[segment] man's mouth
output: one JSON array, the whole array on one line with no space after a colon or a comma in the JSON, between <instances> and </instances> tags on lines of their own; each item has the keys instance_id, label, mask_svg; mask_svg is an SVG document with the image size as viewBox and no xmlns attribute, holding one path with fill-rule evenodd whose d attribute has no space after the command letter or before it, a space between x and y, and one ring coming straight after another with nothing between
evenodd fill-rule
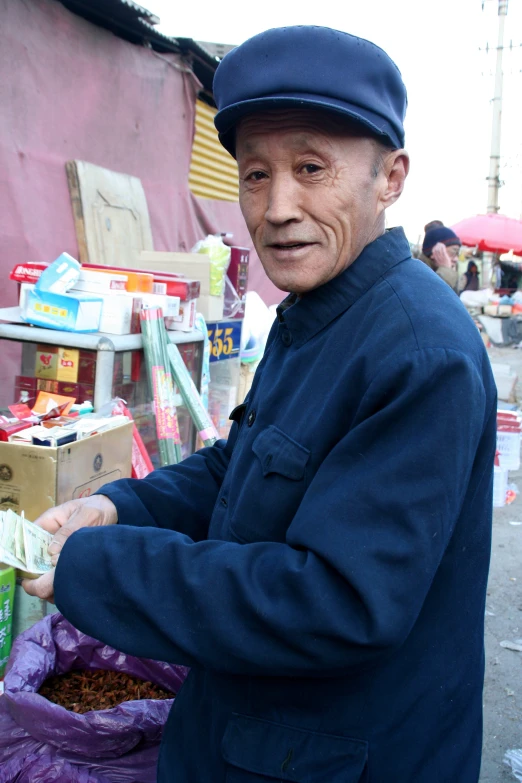
<instances>
[{"instance_id":1,"label":"man's mouth","mask_svg":"<svg viewBox=\"0 0 522 783\"><path fill-rule=\"evenodd\" d=\"M295 249L304 247L308 246L313 243L305 242L292 242L288 243L272 243L268 246L279 250L284 250Z\"/></svg>"}]
</instances>

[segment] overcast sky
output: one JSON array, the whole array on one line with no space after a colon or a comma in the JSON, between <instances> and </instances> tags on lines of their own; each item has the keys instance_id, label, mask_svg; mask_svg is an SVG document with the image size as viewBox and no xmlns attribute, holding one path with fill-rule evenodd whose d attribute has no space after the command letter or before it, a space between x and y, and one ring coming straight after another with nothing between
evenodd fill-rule
<instances>
[{"instance_id":1,"label":"overcast sky","mask_svg":"<svg viewBox=\"0 0 522 783\"><path fill-rule=\"evenodd\" d=\"M301 0L263 0L259 3L231 0L218 3L205 0L189 3L174 3L169 0L142 0L142 4L161 17L161 31L169 35L191 37L197 40L236 44L267 28L295 24L317 24L333 27L370 39L386 50L399 66L409 94L409 105L406 123L406 145L411 156L412 166L405 192L398 204L389 211L388 225L404 225L410 241L417 241L425 222L441 218L448 226L465 217L486 211L491 129L491 100L494 88L495 51L485 52L486 45L496 48L498 0L480 0L439 0L435 3L411 0L320 0L312 3ZM520 219L522 212L522 0L509 0L505 44L513 43L513 49L504 51L504 85L501 176L505 183L500 192L500 212Z\"/></svg>"}]
</instances>

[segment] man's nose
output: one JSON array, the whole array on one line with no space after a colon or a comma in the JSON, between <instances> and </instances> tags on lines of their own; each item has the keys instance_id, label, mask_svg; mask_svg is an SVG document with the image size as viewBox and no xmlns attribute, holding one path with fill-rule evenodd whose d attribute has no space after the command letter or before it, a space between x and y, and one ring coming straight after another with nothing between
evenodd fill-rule
<instances>
[{"instance_id":1,"label":"man's nose","mask_svg":"<svg viewBox=\"0 0 522 783\"><path fill-rule=\"evenodd\" d=\"M290 221L298 221L302 219L302 211L299 198L299 187L292 176L274 175L270 183L270 186L267 209L265 215L266 220L271 223L276 225L280 225Z\"/></svg>"}]
</instances>

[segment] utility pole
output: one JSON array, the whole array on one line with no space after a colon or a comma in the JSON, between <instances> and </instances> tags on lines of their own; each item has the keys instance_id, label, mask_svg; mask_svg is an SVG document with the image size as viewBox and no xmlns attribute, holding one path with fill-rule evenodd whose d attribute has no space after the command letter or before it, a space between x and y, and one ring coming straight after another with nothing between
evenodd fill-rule
<instances>
[{"instance_id":1,"label":"utility pole","mask_svg":"<svg viewBox=\"0 0 522 783\"><path fill-rule=\"evenodd\" d=\"M488 193L487 214L495 214L499 213L500 159L501 125L502 111L503 69L502 65L504 44L504 30L508 7L508 0L498 0L498 36L496 54L496 62L494 96L492 102L492 127L490 163L488 181ZM482 284L487 286L491 278L494 253L484 252L482 260Z\"/></svg>"},{"instance_id":2,"label":"utility pole","mask_svg":"<svg viewBox=\"0 0 522 783\"><path fill-rule=\"evenodd\" d=\"M496 62L494 95L492 103L493 109L490 166L488 180L488 198L487 213L498 213L499 209L500 165L500 151L502 104L503 76L502 62L503 58L505 21L508 9L508 0L498 0L498 40L496 54Z\"/></svg>"}]
</instances>

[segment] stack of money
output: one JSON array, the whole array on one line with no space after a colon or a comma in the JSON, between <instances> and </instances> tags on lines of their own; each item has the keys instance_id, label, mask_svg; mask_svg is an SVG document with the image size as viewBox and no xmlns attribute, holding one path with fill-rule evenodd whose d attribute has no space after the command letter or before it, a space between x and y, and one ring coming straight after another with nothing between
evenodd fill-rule
<instances>
[{"instance_id":1,"label":"stack of money","mask_svg":"<svg viewBox=\"0 0 522 783\"><path fill-rule=\"evenodd\" d=\"M19 515L10 510L0 512L0 563L15 568L18 576L29 578L36 578L52 568L51 558L47 550L52 539L52 535L37 525L25 519L24 515Z\"/></svg>"}]
</instances>

